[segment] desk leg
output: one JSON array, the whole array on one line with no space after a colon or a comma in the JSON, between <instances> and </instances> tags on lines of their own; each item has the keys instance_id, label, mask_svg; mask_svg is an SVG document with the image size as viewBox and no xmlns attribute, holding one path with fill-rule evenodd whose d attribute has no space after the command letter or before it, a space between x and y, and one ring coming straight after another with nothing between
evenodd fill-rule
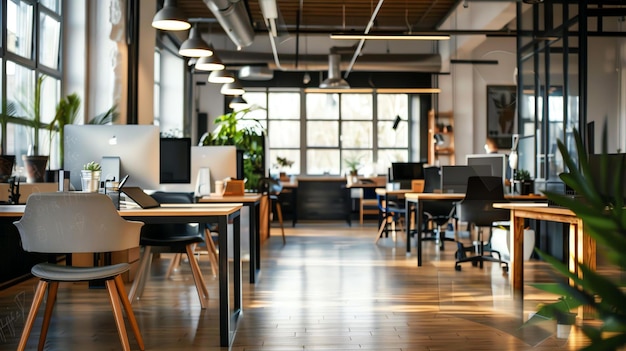
<instances>
[{"instance_id":1,"label":"desk leg","mask_svg":"<svg viewBox=\"0 0 626 351\"><path fill-rule=\"evenodd\" d=\"M411 225L413 221L411 220L411 216L413 212L410 207L411 203L405 198L406 219L406 255L409 256L411 255L411 232L412 230Z\"/></svg>"},{"instance_id":2,"label":"desk leg","mask_svg":"<svg viewBox=\"0 0 626 351\"><path fill-rule=\"evenodd\" d=\"M241 272L240 231L240 217L238 212L233 219L233 276L233 306L230 305L230 296L231 294L229 280L230 282L228 251L229 244L228 235L228 218L224 217L220 217L218 222L219 230L219 289L220 347L229 347L234 336L241 311L241 299L242 295Z\"/></svg>"},{"instance_id":3,"label":"desk leg","mask_svg":"<svg viewBox=\"0 0 626 351\"><path fill-rule=\"evenodd\" d=\"M511 285L515 293L519 291L520 297L523 297L523 265L524 261L523 258L524 236L524 218L516 216L515 210L511 210L512 228L510 235L510 251L511 261L509 265L509 277L511 280Z\"/></svg>"},{"instance_id":4,"label":"desk leg","mask_svg":"<svg viewBox=\"0 0 626 351\"><path fill-rule=\"evenodd\" d=\"M417 243L416 242L417 248L417 256L418 266L422 266L422 239L421 230L423 226L422 220L423 220L423 201L417 201L415 206L416 208L416 217L415 219Z\"/></svg>"},{"instance_id":5,"label":"desk leg","mask_svg":"<svg viewBox=\"0 0 626 351\"><path fill-rule=\"evenodd\" d=\"M250 238L250 277L249 279L250 283L254 283L257 281L258 275L260 272L260 234L259 230L260 224L259 225L260 211L260 202L249 205Z\"/></svg>"},{"instance_id":6,"label":"desk leg","mask_svg":"<svg viewBox=\"0 0 626 351\"><path fill-rule=\"evenodd\" d=\"M578 277L582 279L583 275L582 271L578 269L577 263L584 264L594 272L596 269L596 241L590 236L585 234L585 230L583 221L579 219L575 227L575 233L572 233L570 228L570 251L571 249L572 235L575 235L576 239L575 249L577 262L574 262ZM596 317L593 309L587 305L579 307L578 315L585 319L593 319ZM572 270L571 265L569 270Z\"/></svg>"}]
</instances>

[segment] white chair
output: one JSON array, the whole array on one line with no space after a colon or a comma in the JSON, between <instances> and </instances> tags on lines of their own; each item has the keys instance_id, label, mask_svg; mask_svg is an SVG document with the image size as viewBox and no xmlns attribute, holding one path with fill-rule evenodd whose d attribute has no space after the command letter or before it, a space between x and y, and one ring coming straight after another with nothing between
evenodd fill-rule
<instances>
[{"instance_id":1,"label":"white chair","mask_svg":"<svg viewBox=\"0 0 626 351\"><path fill-rule=\"evenodd\" d=\"M23 249L28 252L49 253L75 253L110 252L130 249L139 246L140 230L144 223L124 220L120 217L111 200L108 196L96 193L79 193L57 192L55 193L34 193L28 198L23 217L14 223L20 234ZM17 350L24 350L39 308L47 291L47 299L39 341L38 350L43 350L60 282L74 282L98 280L105 280L123 350L131 350L123 318L122 305L125 310L133 333L140 349L144 351L144 343L130 303L126 294L121 274L129 270L129 263L121 263L95 267L76 267L50 263L38 263L31 270L33 275L40 278Z\"/></svg>"}]
</instances>

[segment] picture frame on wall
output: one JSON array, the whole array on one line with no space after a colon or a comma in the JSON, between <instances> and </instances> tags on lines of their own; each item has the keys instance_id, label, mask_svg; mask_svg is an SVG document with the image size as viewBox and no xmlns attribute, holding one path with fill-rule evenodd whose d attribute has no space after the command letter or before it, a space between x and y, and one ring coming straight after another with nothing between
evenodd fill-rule
<instances>
[{"instance_id":1,"label":"picture frame on wall","mask_svg":"<svg viewBox=\"0 0 626 351\"><path fill-rule=\"evenodd\" d=\"M517 93L517 89L515 85L489 85L487 88L487 136L492 138L496 141L498 148L505 149L512 147L512 136L515 131L515 124Z\"/></svg>"}]
</instances>

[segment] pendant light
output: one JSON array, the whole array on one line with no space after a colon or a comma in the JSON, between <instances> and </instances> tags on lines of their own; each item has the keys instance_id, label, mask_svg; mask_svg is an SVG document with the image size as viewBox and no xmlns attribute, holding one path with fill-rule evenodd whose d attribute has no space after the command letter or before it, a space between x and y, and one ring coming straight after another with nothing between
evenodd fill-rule
<instances>
[{"instance_id":1,"label":"pendant light","mask_svg":"<svg viewBox=\"0 0 626 351\"><path fill-rule=\"evenodd\" d=\"M224 65L219 58L215 52L212 56L204 56L199 58L196 62L194 68L200 71L217 71L224 70L225 66Z\"/></svg>"},{"instance_id":2,"label":"pendant light","mask_svg":"<svg viewBox=\"0 0 626 351\"><path fill-rule=\"evenodd\" d=\"M246 108L250 106L249 105L245 99L239 95L238 95L233 98L229 104L229 107L234 110L241 110Z\"/></svg>"},{"instance_id":3,"label":"pendant light","mask_svg":"<svg viewBox=\"0 0 626 351\"><path fill-rule=\"evenodd\" d=\"M207 42L203 40L199 31L198 30L198 24L195 22L189 33L189 37L182 43L179 49L179 55L187 57L198 57L209 56L213 55L213 49Z\"/></svg>"},{"instance_id":4,"label":"pendant light","mask_svg":"<svg viewBox=\"0 0 626 351\"><path fill-rule=\"evenodd\" d=\"M219 92L224 95L241 95L245 93L245 91L238 81L234 81L234 82L224 84Z\"/></svg>"},{"instance_id":5,"label":"pendant light","mask_svg":"<svg viewBox=\"0 0 626 351\"><path fill-rule=\"evenodd\" d=\"M155 15L152 22L152 27L162 30L178 31L190 29L191 25L187 20L186 16L182 10L177 7L177 0L165 0L164 5Z\"/></svg>"},{"instance_id":6,"label":"pendant light","mask_svg":"<svg viewBox=\"0 0 626 351\"><path fill-rule=\"evenodd\" d=\"M208 82L215 83L231 83L235 81L235 77L233 73L227 70L220 70L218 71L213 71L209 74L208 81Z\"/></svg>"}]
</instances>

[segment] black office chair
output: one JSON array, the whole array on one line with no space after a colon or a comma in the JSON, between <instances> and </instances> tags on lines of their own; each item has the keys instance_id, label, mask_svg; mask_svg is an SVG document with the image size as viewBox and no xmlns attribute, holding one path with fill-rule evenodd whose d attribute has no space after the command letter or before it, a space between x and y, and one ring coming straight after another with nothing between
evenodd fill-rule
<instances>
[{"instance_id":1,"label":"black office chair","mask_svg":"<svg viewBox=\"0 0 626 351\"><path fill-rule=\"evenodd\" d=\"M198 227L190 224L180 223L174 223L170 224L147 224L142 227L140 240L140 244L145 248L139 266L137 274L129 293L129 299L131 302L137 297L141 297L145 283L149 276L151 257L153 253L186 253L192 272L193 278L200 301L202 309L207 308L208 304L209 293L198 263L194 255L194 250L197 244L205 243L205 239ZM193 203L193 193L163 192L156 192L150 195L160 203ZM211 246L207 242L207 247ZM206 240L211 240L210 237Z\"/></svg>"},{"instance_id":2,"label":"black office chair","mask_svg":"<svg viewBox=\"0 0 626 351\"><path fill-rule=\"evenodd\" d=\"M271 209L270 214L275 214L278 219L281 231L282 236L283 244L286 244L286 240L285 236L283 219L282 212L282 206L279 195L281 192L283 187L280 181L276 179L272 178L261 178L259 181L259 193L268 195L268 199L270 202Z\"/></svg>"},{"instance_id":3,"label":"black office chair","mask_svg":"<svg viewBox=\"0 0 626 351\"><path fill-rule=\"evenodd\" d=\"M445 237L445 230L444 226L451 221L455 219L455 201L424 201L422 206L424 213L423 221L424 225L419 235L423 235L422 241L435 241L439 243L440 251L445 249L445 241L455 242L456 238L449 238ZM440 188L440 167L428 167L424 169L424 193L432 193L436 191Z\"/></svg>"},{"instance_id":4,"label":"black office chair","mask_svg":"<svg viewBox=\"0 0 626 351\"><path fill-rule=\"evenodd\" d=\"M375 244L386 233L388 232L388 226L391 226L391 230L396 234L396 224L400 225L400 231L404 232L404 227L403 223L406 216L406 208L403 207L397 202L377 193L376 195L381 219L381 223L376 237Z\"/></svg>"},{"instance_id":5,"label":"black office chair","mask_svg":"<svg viewBox=\"0 0 626 351\"><path fill-rule=\"evenodd\" d=\"M504 271L508 271L508 263L502 260L499 252L491 249L490 245L493 225L494 222L510 220L510 211L502 209L497 209L493 207L493 203L500 203L505 202L503 182L501 177L487 176L473 176L468 178L466 197L457 205L459 220L468 222L471 227L478 228L477 241L476 247L465 247L460 241L456 241L458 249L456 255L455 270L461 270L460 263L467 262L471 262L474 266L478 265L483 269L483 262L487 261L499 263L503 267ZM487 244L484 244L481 227L489 227L489 238ZM467 252L477 251L475 255L467 256ZM494 258L494 254L498 256Z\"/></svg>"}]
</instances>

